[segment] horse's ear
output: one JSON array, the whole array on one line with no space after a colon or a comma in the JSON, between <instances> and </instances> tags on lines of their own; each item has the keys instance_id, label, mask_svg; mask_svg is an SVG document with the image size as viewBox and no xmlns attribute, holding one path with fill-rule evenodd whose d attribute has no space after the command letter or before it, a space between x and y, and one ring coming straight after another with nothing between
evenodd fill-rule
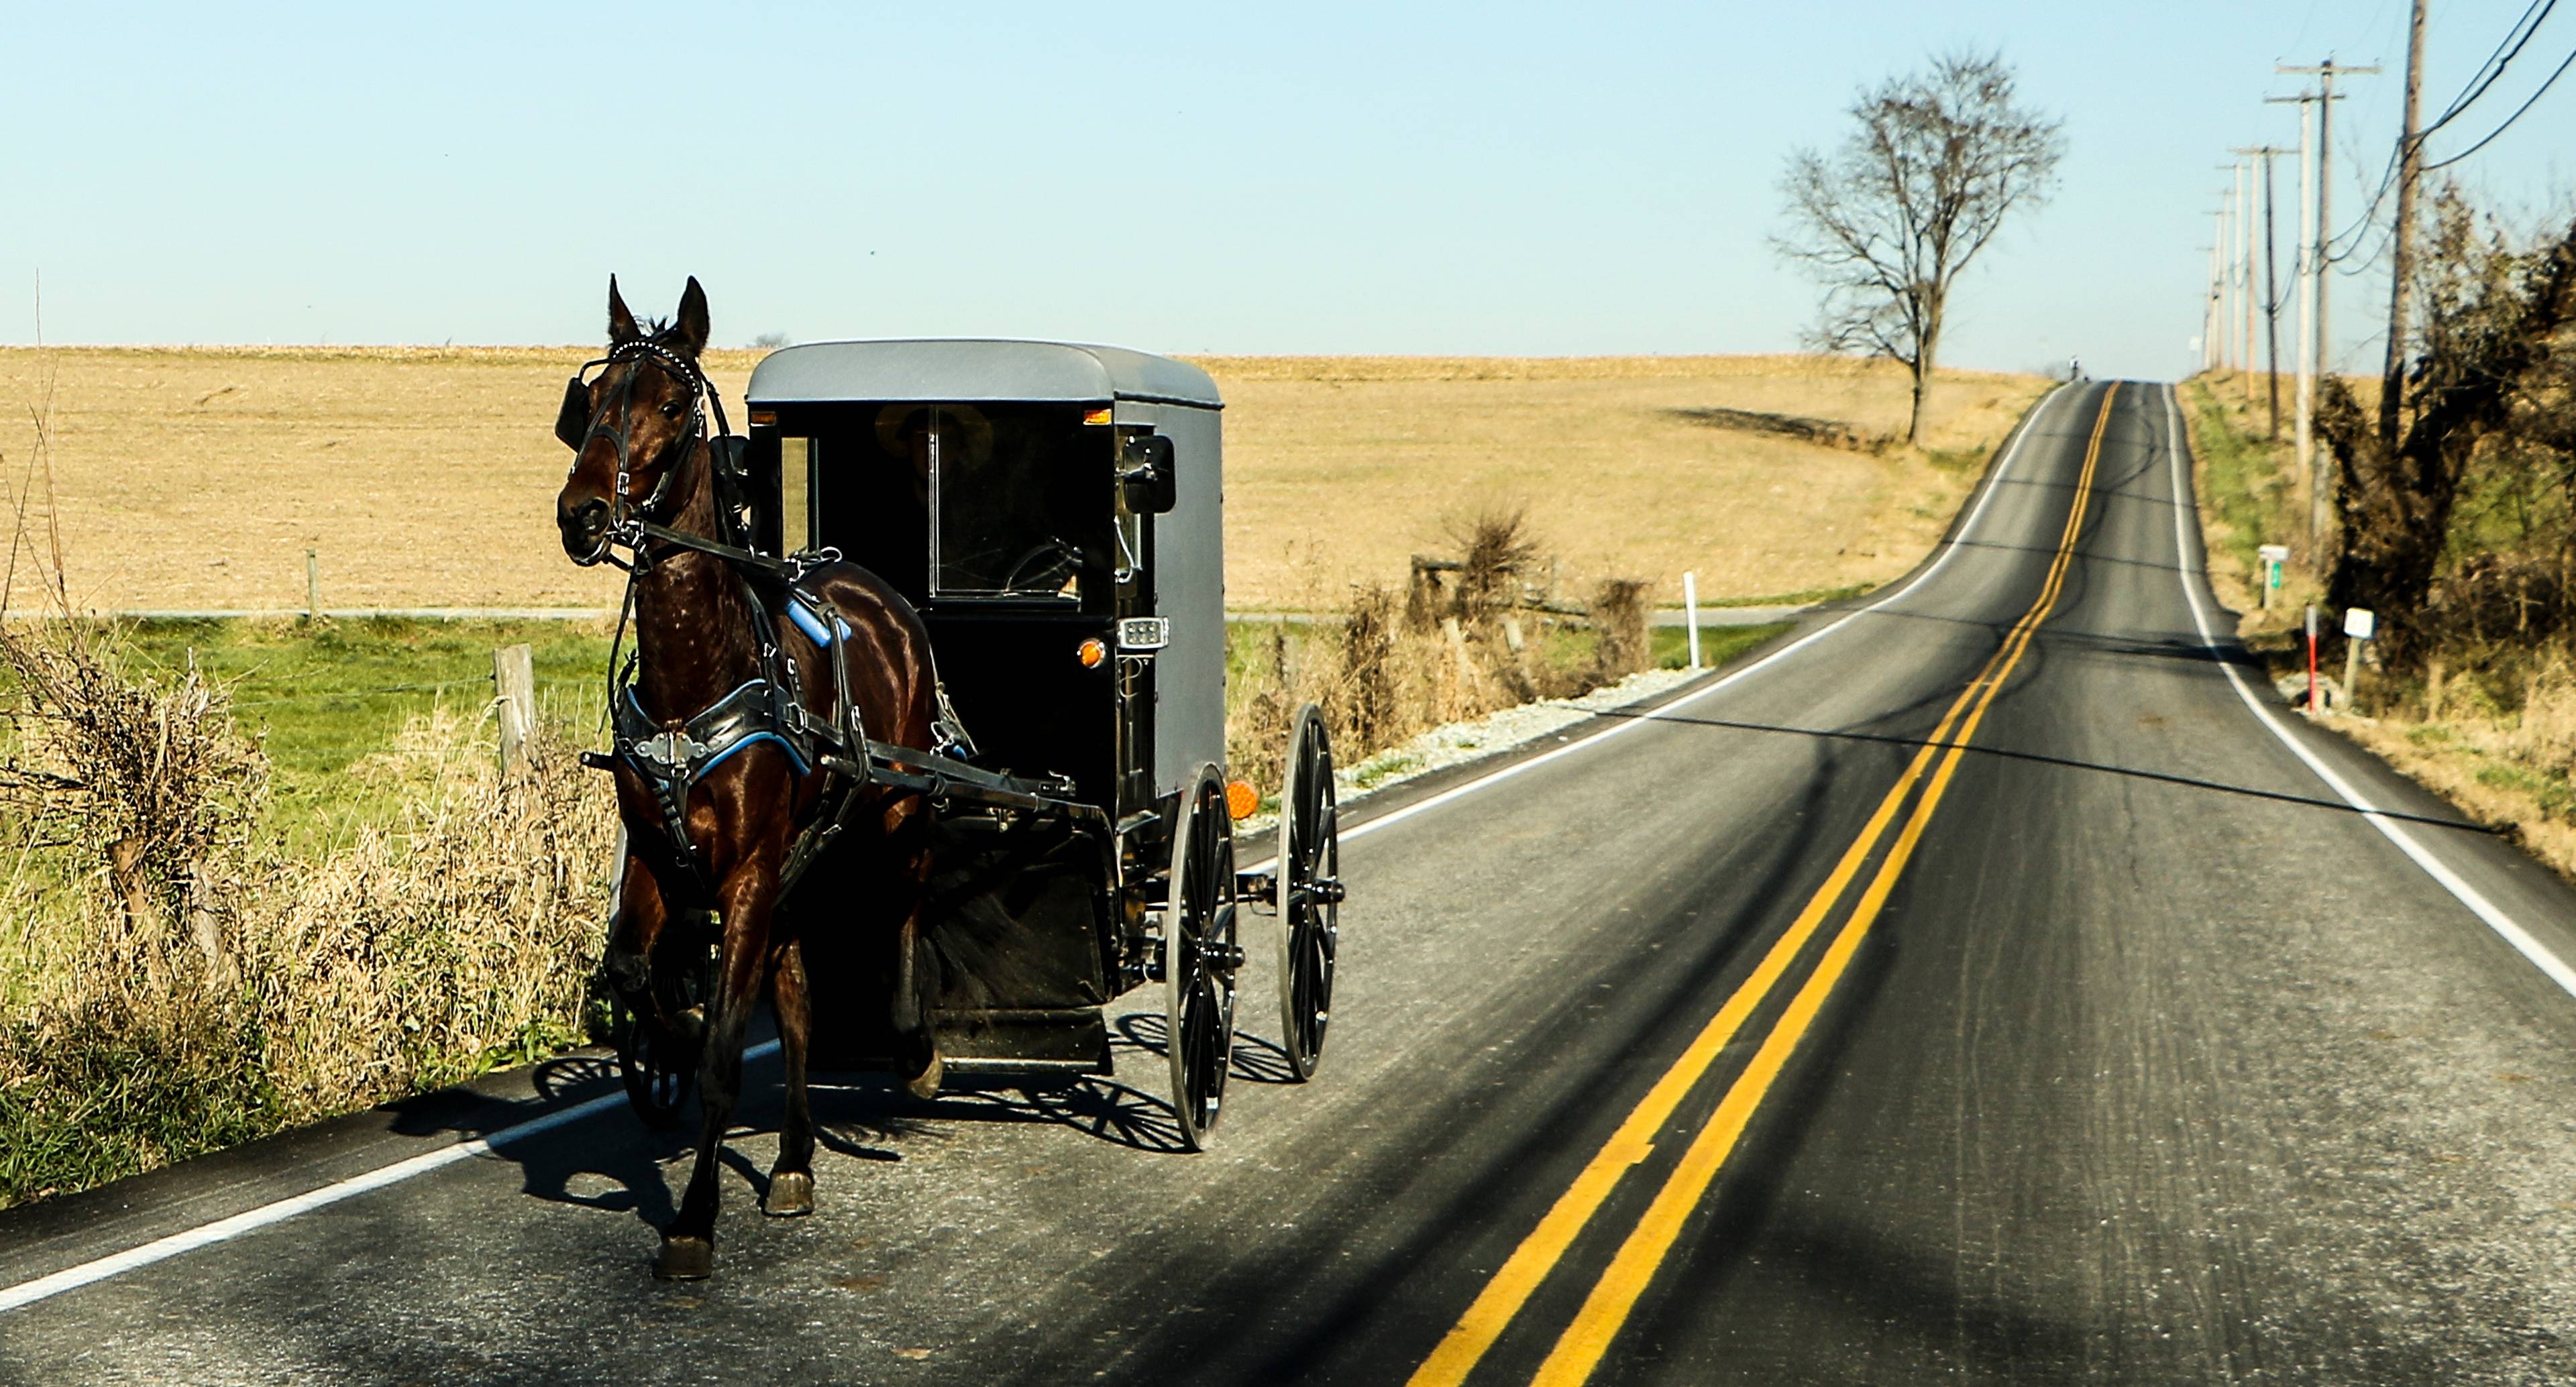
<instances>
[{"instance_id":1,"label":"horse's ear","mask_svg":"<svg viewBox=\"0 0 2576 1387\"><path fill-rule=\"evenodd\" d=\"M702 352L709 339L709 315L706 297L698 281L692 275L688 280L678 307L675 324L681 342L692 357Z\"/></svg>"},{"instance_id":2,"label":"horse's ear","mask_svg":"<svg viewBox=\"0 0 2576 1387\"><path fill-rule=\"evenodd\" d=\"M609 286L608 309L609 340L613 344L620 344L638 339L642 335L631 312L623 301L618 289L616 279L612 273Z\"/></svg>"}]
</instances>

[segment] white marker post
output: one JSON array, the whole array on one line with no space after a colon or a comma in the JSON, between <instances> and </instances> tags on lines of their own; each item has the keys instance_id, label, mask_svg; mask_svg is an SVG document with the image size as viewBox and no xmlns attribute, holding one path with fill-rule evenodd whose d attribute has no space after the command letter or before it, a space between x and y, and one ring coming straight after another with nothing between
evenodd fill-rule
<instances>
[{"instance_id":1,"label":"white marker post","mask_svg":"<svg viewBox=\"0 0 2576 1387\"><path fill-rule=\"evenodd\" d=\"M2361 652L2364 643L2375 637L2375 613L2369 609L2351 608L2345 611L2343 627L2347 640L2347 660L2344 699L2346 711L2358 715L2359 705L2357 694Z\"/></svg>"},{"instance_id":2,"label":"white marker post","mask_svg":"<svg viewBox=\"0 0 2576 1387\"><path fill-rule=\"evenodd\" d=\"M1702 668L1700 640L1697 617L1695 572L1686 570L1683 579L1689 661L1689 669L1696 671Z\"/></svg>"},{"instance_id":3,"label":"white marker post","mask_svg":"<svg viewBox=\"0 0 2576 1387\"><path fill-rule=\"evenodd\" d=\"M2288 546L2267 544L2258 547L2258 554L2263 570L2260 583L2260 607L2269 610L2273 593L2282 586L2284 566L2289 555Z\"/></svg>"},{"instance_id":4,"label":"white marker post","mask_svg":"<svg viewBox=\"0 0 2576 1387\"><path fill-rule=\"evenodd\" d=\"M2316 601L2308 605L2308 715L2315 719L2319 704L2316 698Z\"/></svg>"}]
</instances>

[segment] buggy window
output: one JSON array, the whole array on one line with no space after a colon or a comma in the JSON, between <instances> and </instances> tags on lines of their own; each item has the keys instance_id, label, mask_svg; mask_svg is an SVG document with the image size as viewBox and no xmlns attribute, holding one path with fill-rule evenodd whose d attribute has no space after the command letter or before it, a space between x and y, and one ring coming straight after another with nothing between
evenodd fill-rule
<instances>
[{"instance_id":1,"label":"buggy window","mask_svg":"<svg viewBox=\"0 0 2576 1387\"><path fill-rule=\"evenodd\" d=\"M879 419L879 434L888 451L909 462L930 503L930 595L1079 601L1085 570L1096 562L1083 545L1109 508L1109 478L1097 455L1106 448L1108 429L1085 426L1080 406L1038 405L890 406Z\"/></svg>"}]
</instances>

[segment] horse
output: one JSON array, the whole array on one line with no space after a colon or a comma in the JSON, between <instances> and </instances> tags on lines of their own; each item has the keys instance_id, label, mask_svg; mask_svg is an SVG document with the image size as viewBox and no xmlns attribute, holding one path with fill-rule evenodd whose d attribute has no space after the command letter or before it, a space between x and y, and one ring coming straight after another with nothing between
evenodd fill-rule
<instances>
[{"instance_id":1,"label":"horse","mask_svg":"<svg viewBox=\"0 0 2576 1387\"><path fill-rule=\"evenodd\" d=\"M881 784L835 782L811 735L837 728L899 746L933 747L940 722L936 676L924 621L892 585L856 565L813 554L788 564L742 551L704 405L723 411L699 363L710 333L706 294L693 276L669 321L639 324L610 278L607 354L569 384L556 432L575 454L554 509L563 547L573 563L628 565L636 649L633 684L619 698L619 753L611 765L627 843L604 967L610 985L631 1009L666 1035L702 1034L697 1073L703 1119L687 1189L652 1265L658 1278L696 1281L713 1274L720 1144L740 1095L745 1034L765 986L775 1014L785 1071L785 1113L762 1211L778 1218L812 1213L814 1133L806 1082L811 1006L803 946L820 929L884 929L888 938L853 941L862 951L888 950L889 1022L910 1091L925 1099L938 1091L943 1063L931 1031L932 966L919 963L932 862L930 807L920 794ZM712 910L720 925L713 985L702 1019L673 1013L669 989L653 985L651 961L667 932ZM840 881L878 899L830 917L781 910L783 887L827 817L835 862L866 864ZM793 599L810 604L804 622L791 618Z\"/></svg>"}]
</instances>

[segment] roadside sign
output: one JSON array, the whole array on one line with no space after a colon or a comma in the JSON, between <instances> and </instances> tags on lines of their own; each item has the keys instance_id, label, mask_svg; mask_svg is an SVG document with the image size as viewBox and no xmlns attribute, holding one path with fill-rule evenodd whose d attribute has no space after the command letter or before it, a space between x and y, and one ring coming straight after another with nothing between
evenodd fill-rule
<instances>
[{"instance_id":1,"label":"roadside sign","mask_svg":"<svg viewBox=\"0 0 2576 1387\"><path fill-rule=\"evenodd\" d=\"M2269 589L2280 589L2284 580L2284 566L2289 556L2288 546L2267 544L2258 547L2258 555L2264 566L2264 584Z\"/></svg>"},{"instance_id":2,"label":"roadside sign","mask_svg":"<svg viewBox=\"0 0 2576 1387\"><path fill-rule=\"evenodd\" d=\"M2344 634L2354 639L2367 641L2373 638L2375 630L2375 613L2368 609L2348 608L2344 615Z\"/></svg>"}]
</instances>

